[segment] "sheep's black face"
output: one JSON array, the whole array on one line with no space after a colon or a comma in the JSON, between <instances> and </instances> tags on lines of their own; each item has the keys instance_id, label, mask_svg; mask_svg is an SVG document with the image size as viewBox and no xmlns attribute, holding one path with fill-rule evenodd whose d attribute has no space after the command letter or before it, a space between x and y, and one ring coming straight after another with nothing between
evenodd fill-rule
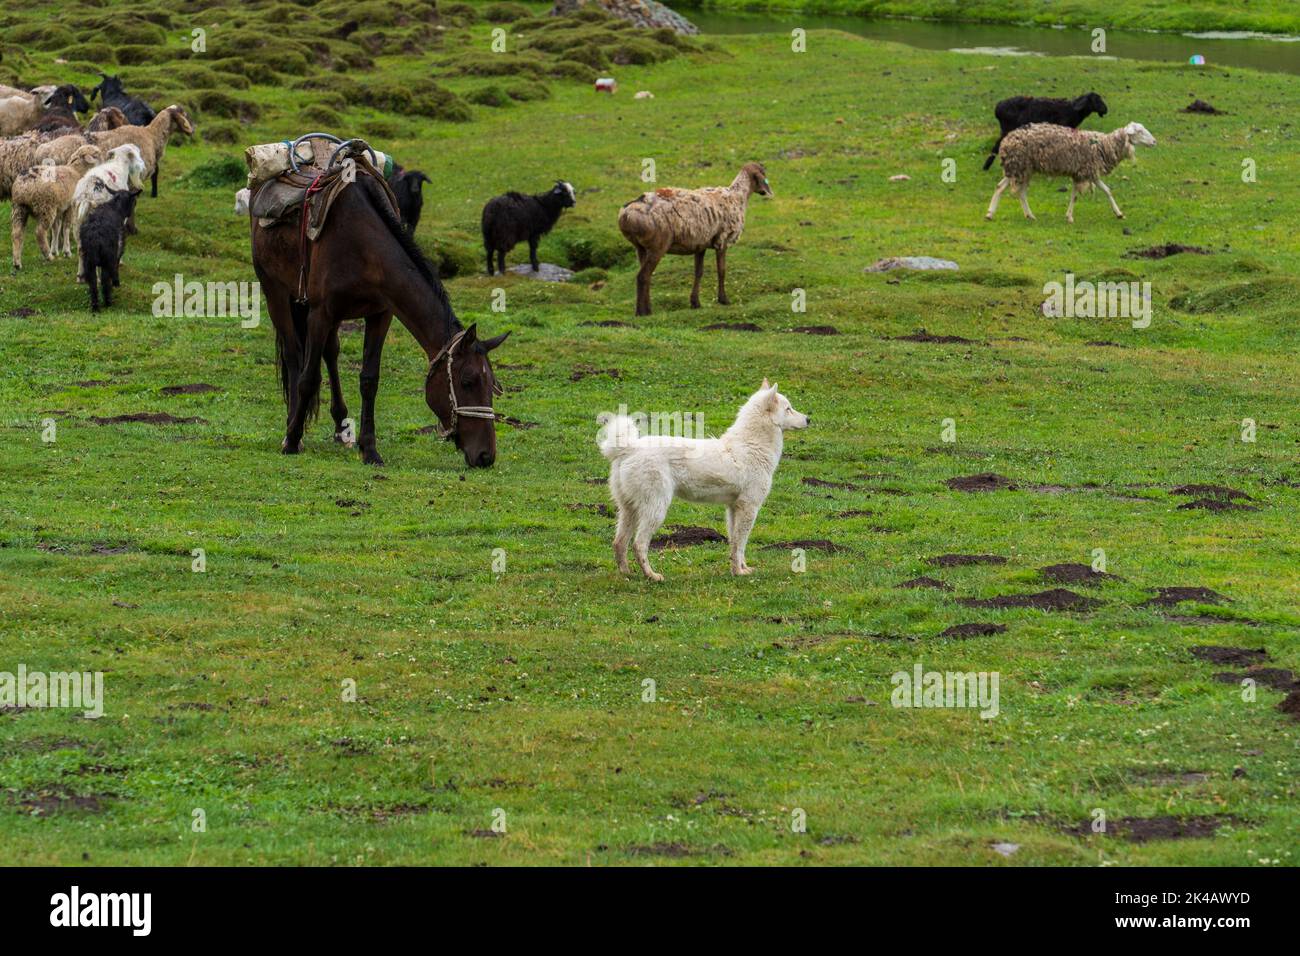
<instances>
[{"instance_id":1,"label":"sheep's black face","mask_svg":"<svg viewBox=\"0 0 1300 956\"><path fill-rule=\"evenodd\" d=\"M559 199L563 208L570 208L574 206L576 202L576 198L573 185L566 181L557 181L552 193Z\"/></svg>"}]
</instances>

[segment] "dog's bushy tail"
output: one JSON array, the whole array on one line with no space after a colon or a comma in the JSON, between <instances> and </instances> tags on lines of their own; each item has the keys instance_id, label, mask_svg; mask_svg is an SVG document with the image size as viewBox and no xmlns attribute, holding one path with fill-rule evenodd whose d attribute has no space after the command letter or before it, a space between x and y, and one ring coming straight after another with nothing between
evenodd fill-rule
<instances>
[{"instance_id":1,"label":"dog's bushy tail","mask_svg":"<svg viewBox=\"0 0 1300 956\"><path fill-rule=\"evenodd\" d=\"M616 414L605 417L602 422L602 427L598 435L597 442L602 455L613 462L627 452L639 437L639 432L635 421L629 416Z\"/></svg>"}]
</instances>

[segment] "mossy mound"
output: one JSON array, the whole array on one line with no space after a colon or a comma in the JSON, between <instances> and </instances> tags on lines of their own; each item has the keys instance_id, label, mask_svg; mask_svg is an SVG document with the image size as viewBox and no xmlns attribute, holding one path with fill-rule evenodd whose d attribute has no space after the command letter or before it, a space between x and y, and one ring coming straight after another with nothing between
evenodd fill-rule
<instances>
[{"instance_id":1,"label":"mossy mound","mask_svg":"<svg viewBox=\"0 0 1300 956\"><path fill-rule=\"evenodd\" d=\"M214 188L244 185L247 179L247 170L243 160L233 156L227 156L198 165L183 178L183 182L201 188Z\"/></svg>"}]
</instances>

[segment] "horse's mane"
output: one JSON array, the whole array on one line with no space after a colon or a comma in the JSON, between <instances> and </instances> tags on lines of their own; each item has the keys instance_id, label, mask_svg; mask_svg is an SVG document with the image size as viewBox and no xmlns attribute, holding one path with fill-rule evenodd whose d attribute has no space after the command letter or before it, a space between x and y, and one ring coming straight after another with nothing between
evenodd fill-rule
<instances>
[{"instance_id":1,"label":"horse's mane","mask_svg":"<svg viewBox=\"0 0 1300 956\"><path fill-rule=\"evenodd\" d=\"M440 279L436 265L427 258L411 236L403 227L392 210L381 186L368 175L363 174L357 178L358 184L364 183L363 189L372 207L385 224L393 238L398 242L415 268L428 283L437 300L444 307L448 325L448 339L463 328L453 310L448 294Z\"/></svg>"}]
</instances>

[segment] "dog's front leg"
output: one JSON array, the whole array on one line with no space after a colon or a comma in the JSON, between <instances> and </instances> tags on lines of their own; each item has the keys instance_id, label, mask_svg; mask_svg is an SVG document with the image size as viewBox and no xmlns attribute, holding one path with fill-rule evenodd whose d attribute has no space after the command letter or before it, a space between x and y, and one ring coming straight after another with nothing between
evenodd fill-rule
<instances>
[{"instance_id":1,"label":"dog's front leg","mask_svg":"<svg viewBox=\"0 0 1300 956\"><path fill-rule=\"evenodd\" d=\"M728 509L731 568L732 573L736 575L747 575L752 573L745 560L745 550L748 538L756 519L759 506L751 502L737 501L735 505Z\"/></svg>"}]
</instances>

